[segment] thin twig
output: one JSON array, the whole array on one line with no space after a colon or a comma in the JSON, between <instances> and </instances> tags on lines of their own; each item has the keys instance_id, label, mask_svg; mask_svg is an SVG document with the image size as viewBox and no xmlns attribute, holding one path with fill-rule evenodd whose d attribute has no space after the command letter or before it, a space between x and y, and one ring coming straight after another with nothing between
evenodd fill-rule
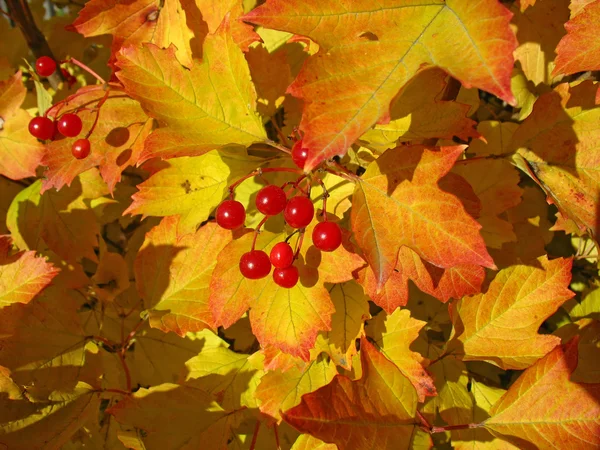
<instances>
[{"instance_id":1,"label":"thin twig","mask_svg":"<svg viewBox=\"0 0 600 450\"><path fill-rule=\"evenodd\" d=\"M252 440L250 446L249 450L255 450L255 448L261 423L258 419L256 422Z\"/></svg>"}]
</instances>

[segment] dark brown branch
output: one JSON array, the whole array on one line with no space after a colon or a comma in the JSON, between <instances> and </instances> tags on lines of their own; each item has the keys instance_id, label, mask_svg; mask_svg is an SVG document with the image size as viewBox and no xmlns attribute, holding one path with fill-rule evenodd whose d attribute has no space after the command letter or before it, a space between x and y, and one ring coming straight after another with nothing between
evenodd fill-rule
<instances>
[{"instance_id":1,"label":"dark brown branch","mask_svg":"<svg viewBox=\"0 0 600 450\"><path fill-rule=\"evenodd\" d=\"M36 24L28 4L26 0L6 0L10 15L20 29L29 47L36 59L42 56L48 56L57 61L53 54L45 37ZM63 77L59 68L55 73L47 78L53 88L56 89L60 81L63 81Z\"/></svg>"}]
</instances>

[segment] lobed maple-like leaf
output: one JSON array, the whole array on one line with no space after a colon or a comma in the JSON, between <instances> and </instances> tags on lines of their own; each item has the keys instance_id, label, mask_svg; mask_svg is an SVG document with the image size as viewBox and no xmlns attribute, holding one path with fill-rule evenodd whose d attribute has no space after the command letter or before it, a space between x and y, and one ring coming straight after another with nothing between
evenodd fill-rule
<instances>
[{"instance_id":1,"label":"lobed maple-like leaf","mask_svg":"<svg viewBox=\"0 0 600 450\"><path fill-rule=\"evenodd\" d=\"M83 123L83 133L87 133L95 123L97 112L100 117L89 140L91 144L91 154L86 159L75 159L72 154L72 144L83 136L58 139L47 145L42 162L47 167L42 192L52 188L60 189L72 183L76 176L98 165L101 175L108 185L110 192L114 191L116 183L121 180L121 174L128 166L136 164L143 149L144 141L152 129L152 121L146 116L138 103L124 95L122 91L116 90L105 91L103 86L89 86L79 90L77 95L68 99L65 108L60 112L76 111ZM108 96L98 113L94 108L106 94ZM79 110L79 108L89 108L89 110Z\"/></svg>"},{"instance_id":2,"label":"lobed maple-like leaf","mask_svg":"<svg viewBox=\"0 0 600 450\"><path fill-rule=\"evenodd\" d=\"M232 143L243 145L264 141L266 134L259 116L255 113L256 105L256 92L251 80L248 65L243 54L227 32L229 26L225 22L215 34L210 35L205 39L203 61L195 63L190 70L174 63L175 53L174 47L163 50L152 44L146 44L142 47L126 47L118 55L119 70L117 76L124 86L127 93L140 102L145 111L160 122L161 127L148 138L139 162L155 157L168 158L186 156L197 156L224 145Z\"/></svg>"},{"instance_id":3,"label":"lobed maple-like leaf","mask_svg":"<svg viewBox=\"0 0 600 450\"><path fill-rule=\"evenodd\" d=\"M420 331L426 323L412 318L409 309L395 310L392 314L381 313L368 323L368 333L373 339L383 354L398 367L403 374L410 380L417 392L420 402L424 402L426 396L435 396L437 392L432 379L422 366L427 362L419 353L410 350L409 346L417 339Z\"/></svg>"},{"instance_id":4,"label":"lobed maple-like leaf","mask_svg":"<svg viewBox=\"0 0 600 450\"><path fill-rule=\"evenodd\" d=\"M58 274L59 270L43 258L36 257L35 251L21 252L10 256L10 248L9 241L6 237L0 236L0 308L7 306L14 303L28 303L50 284L53 278Z\"/></svg>"},{"instance_id":5,"label":"lobed maple-like leaf","mask_svg":"<svg viewBox=\"0 0 600 450\"><path fill-rule=\"evenodd\" d=\"M440 189L438 182L451 168L457 157L463 152L464 146L443 147L436 151L422 146L408 146L389 150L368 166L366 172L356 184L351 215L351 222L355 238L375 276L377 290L381 289L394 270L398 259L399 248L404 245L410 248L426 261L438 267L448 268L462 264L475 264L487 267L495 267L479 233L480 225L466 213L458 198Z\"/></svg>"},{"instance_id":6,"label":"lobed maple-like leaf","mask_svg":"<svg viewBox=\"0 0 600 450\"><path fill-rule=\"evenodd\" d=\"M237 321L250 308L250 321L254 335L263 346L273 346L280 350L305 360L309 360L309 350L313 347L319 330L330 330L333 307L329 294L316 270L300 261L296 263L300 272L300 282L289 290L276 285L271 276L258 280L250 280L243 277L239 269L240 256L252 248L253 234L249 232L224 247L217 257L217 264L213 272L210 287L209 305L213 313L213 327L223 326L227 328ZM255 249L268 253L273 246L285 238L280 234L262 231L256 241Z\"/></svg>"},{"instance_id":7,"label":"lobed maple-like leaf","mask_svg":"<svg viewBox=\"0 0 600 450\"><path fill-rule=\"evenodd\" d=\"M172 216L163 219L160 224L148 233L135 261L136 284L149 312L150 325L165 332L172 331L182 336L189 332L195 332L211 326L212 316L208 301L210 280L216 263L215 257L231 240L231 232L220 227L215 223L208 223L200 228L195 233L177 237L178 217Z\"/></svg>"},{"instance_id":8,"label":"lobed maple-like leaf","mask_svg":"<svg viewBox=\"0 0 600 450\"><path fill-rule=\"evenodd\" d=\"M600 19L600 1L596 0L588 4L574 17L564 25L567 31L567 35L562 38L556 49L557 54L556 63L553 74L570 74L592 70L598 70L600 67L600 45L597 38L597 24Z\"/></svg>"},{"instance_id":9,"label":"lobed maple-like leaf","mask_svg":"<svg viewBox=\"0 0 600 450\"><path fill-rule=\"evenodd\" d=\"M565 83L559 85L554 90L543 95L536 101L532 113L519 127L515 132L511 145L514 150L518 150L517 162L540 186L563 215L572 220L581 232L587 231L595 236L597 232L600 177L596 169L600 163L600 153L596 144L600 135L595 125L600 117L600 106L596 105L594 99L598 87L590 81L586 81L571 87Z\"/></svg>"},{"instance_id":10,"label":"lobed maple-like leaf","mask_svg":"<svg viewBox=\"0 0 600 450\"><path fill-rule=\"evenodd\" d=\"M417 423L415 418L418 399L416 391L409 381L392 362L386 359L366 338L361 338L361 346L362 379L354 381L343 375L338 375L327 385L310 394L304 395L299 405L283 413L284 420L302 432L310 434L327 443L333 443L343 450L388 450L409 449L416 432Z\"/></svg>"},{"instance_id":11,"label":"lobed maple-like leaf","mask_svg":"<svg viewBox=\"0 0 600 450\"><path fill-rule=\"evenodd\" d=\"M280 422L282 421L281 411L287 410L299 404L302 397L330 383L337 373L335 364L326 357L320 357L315 360L305 364L297 365L285 371L275 370L267 372L263 377L256 391L256 397L259 403L261 412L267 414Z\"/></svg>"},{"instance_id":12,"label":"lobed maple-like leaf","mask_svg":"<svg viewBox=\"0 0 600 450\"><path fill-rule=\"evenodd\" d=\"M500 271L496 276L485 293L466 297L451 305L455 333L454 342L448 345L464 356L464 360L485 360L505 369L525 369L549 352L561 342L557 337L538 334L538 330L543 321L551 315L566 301L575 295L568 288L571 278L572 259L560 258L549 261L545 256L535 260L529 265L516 265Z\"/></svg>"},{"instance_id":13,"label":"lobed maple-like leaf","mask_svg":"<svg viewBox=\"0 0 600 450\"><path fill-rule=\"evenodd\" d=\"M600 384L581 384L572 382L569 378L577 363L577 339L573 339L566 345L557 347L534 365L527 369L491 409L491 418L484 422L485 427L495 435L522 449L535 449L541 447L566 449L597 449L600 445Z\"/></svg>"},{"instance_id":14,"label":"lobed maple-like leaf","mask_svg":"<svg viewBox=\"0 0 600 450\"><path fill-rule=\"evenodd\" d=\"M351 144L378 121L386 122L389 118L389 104L396 94L419 70L429 65L441 67L468 87L473 86L486 90L510 102L515 101L510 89L510 77L516 40L508 25L511 15L502 5L492 0L480 0L467 3L455 0L442 1L398 0L387 2L385 7L367 0L348 3L338 2L324 4L318 0L305 0L294 2L271 0L244 16L244 20L264 26L309 37L322 47L316 55L308 59L288 92L305 102L300 130L304 133L303 144L310 151L305 170L310 170L324 160L345 153Z\"/></svg>"},{"instance_id":15,"label":"lobed maple-like leaf","mask_svg":"<svg viewBox=\"0 0 600 450\"><path fill-rule=\"evenodd\" d=\"M310 359L310 350L314 347L319 331L331 329L331 319L334 309L329 293L318 276L318 271L300 263L296 263L300 272L300 280L297 285L290 289L283 288L277 285L271 276L267 277L267 282L262 284L261 290L252 302L249 316L253 332L262 346L273 346L282 351L306 360Z\"/></svg>"}]
</instances>

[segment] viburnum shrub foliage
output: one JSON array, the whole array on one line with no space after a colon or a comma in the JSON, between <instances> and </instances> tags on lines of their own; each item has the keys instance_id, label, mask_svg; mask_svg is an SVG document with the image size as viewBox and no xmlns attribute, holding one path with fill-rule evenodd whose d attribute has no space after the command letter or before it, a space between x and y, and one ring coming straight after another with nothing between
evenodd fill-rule
<instances>
[{"instance_id":1,"label":"viburnum shrub foliage","mask_svg":"<svg viewBox=\"0 0 600 450\"><path fill-rule=\"evenodd\" d=\"M600 281L596 243L600 229L600 83L600 0L265 0L69 0L3 0L0 29L0 449L294 450L503 449L600 449Z\"/></svg>"}]
</instances>

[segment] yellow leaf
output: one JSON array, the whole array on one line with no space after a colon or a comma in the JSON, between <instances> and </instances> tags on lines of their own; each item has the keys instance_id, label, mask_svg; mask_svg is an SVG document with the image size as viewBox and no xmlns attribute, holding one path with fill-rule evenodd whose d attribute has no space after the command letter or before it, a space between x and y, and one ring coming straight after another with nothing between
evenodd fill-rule
<instances>
[{"instance_id":1,"label":"yellow leaf","mask_svg":"<svg viewBox=\"0 0 600 450\"><path fill-rule=\"evenodd\" d=\"M279 412L287 410L299 404L302 396L315 391L319 388L328 384L337 373L335 364L326 357L320 357L315 360L300 366L296 366L284 372L278 370L267 372L262 378L256 391L256 395L262 412L271 416L279 422L283 419Z\"/></svg>"},{"instance_id":2,"label":"yellow leaf","mask_svg":"<svg viewBox=\"0 0 600 450\"><path fill-rule=\"evenodd\" d=\"M334 444L328 444L310 435L306 434L302 434L296 441L290 450L338 450L338 447Z\"/></svg>"},{"instance_id":3,"label":"yellow leaf","mask_svg":"<svg viewBox=\"0 0 600 450\"><path fill-rule=\"evenodd\" d=\"M391 360L410 381L416 389L420 402L424 401L426 396L436 395L436 390L433 381L422 365L427 363L420 354L410 350L409 346L418 336L421 329L426 323L410 317L410 310L398 309L391 314L380 313L369 322L367 330L370 335L386 357Z\"/></svg>"},{"instance_id":4,"label":"yellow leaf","mask_svg":"<svg viewBox=\"0 0 600 450\"><path fill-rule=\"evenodd\" d=\"M472 428L474 429L452 431L452 444L455 449L460 450L517 450L518 447L516 447L503 440L496 438L487 431L484 427ZM470 383L471 388L470 390L473 400L473 406L468 423L478 424L486 420L490 417L489 412L491 408L506 391L502 389L489 386L479 382L471 378Z\"/></svg>"},{"instance_id":5,"label":"yellow leaf","mask_svg":"<svg viewBox=\"0 0 600 450\"><path fill-rule=\"evenodd\" d=\"M116 73L129 95L138 100L149 115L159 120L162 126L148 138L139 162L158 156L165 158L188 156L197 156L224 145L232 143L243 145L264 141L266 134L259 116L255 113L256 105L256 93L251 81L248 65L241 51L227 32L227 27L222 26L216 34L209 35L204 43L202 62L198 62L189 70L172 63L176 53L173 46L164 51L149 43L140 48L130 47L121 50L117 60L120 70Z\"/></svg>"},{"instance_id":6,"label":"yellow leaf","mask_svg":"<svg viewBox=\"0 0 600 450\"><path fill-rule=\"evenodd\" d=\"M124 214L140 214L144 216L157 216L161 217L179 215L180 219L178 234L182 235L195 231L198 225L207 219L209 215L218 205L225 195L228 185L260 166L260 160L254 158L241 156L237 157L225 155L216 151L212 151L202 156L175 158L164 163L165 167L151 175L149 179L138 185L138 192L133 195L133 202Z\"/></svg>"},{"instance_id":7,"label":"yellow leaf","mask_svg":"<svg viewBox=\"0 0 600 450\"><path fill-rule=\"evenodd\" d=\"M544 256L528 265L516 265L500 271L491 283L486 293L465 297L452 305L452 314L455 330L455 336L449 348L464 356L464 361L481 360L490 362L504 369L523 369L528 367L559 344L559 340L555 337L538 334L538 330L543 321L555 312L563 303L575 294L568 289L571 277L572 260L560 258L550 261Z\"/></svg>"},{"instance_id":8,"label":"yellow leaf","mask_svg":"<svg viewBox=\"0 0 600 450\"><path fill-rule=\"evenodd\" d=\"M336 312L331 317L331 330L319 333L315 346L317 352L323 351L329 354L335 364L350 370L352 366L352 358L357 352L355 342L364 332L363 322L370 318L368 298L364 293L361 286L354 281L334 285L329 292Z\"/></svg>"},{"instance_id":9,"label":"yellow leaf","mask_svg":"<svg viewBox=\"0 0 600 450\"><path fill-rule=\"evenodd\" d=\"M135 261L136 284L150 316L150 325L165 332L172 331L183 337L186 333L199 331L210 326L212 322L212 314L208 305L209 286L213 270L216 264L215 256L231 241L231 232L220 227L215 223L209 223L198 229L195 233L177 237L178 217L172 216L163 219L160 224L148 233Z\"/></svg>"},{"instance_id":10,"label":"yellow leaf","mask_svg":"<svg viewBox=\"0 0 600 450\"><path fill-rule=\"evenodd\" d=\"M264 374L263 367L264 356L258 352L251 355L236 353L223 346L204 348L199 354L186 362L187 373L186 380L189 385L215 395L220 405L227 410L239 409L243 406L250 408L255 408L259 407L256 395L257 387Z\"/></svg>"},{"instance_id":11,"label":"yellow leaf","mask_svg":"<svg viewBox=\"0 0 600 450\"><path fill-rule=\"evenodd\" d=\"M556 77L552 76L552 72L555 66L556 48L561 38L565 35L564 24L569 20L569 0L554 0L550 2L541 1L521 12L516 8L512 8L514 16L511 22L517 27L516 36L520 44L515 51L515 59L520 62L520 66L527 78L533 82L536 86L542 84L551 85L556 81Z\"/></svg>"}]
</instances>

